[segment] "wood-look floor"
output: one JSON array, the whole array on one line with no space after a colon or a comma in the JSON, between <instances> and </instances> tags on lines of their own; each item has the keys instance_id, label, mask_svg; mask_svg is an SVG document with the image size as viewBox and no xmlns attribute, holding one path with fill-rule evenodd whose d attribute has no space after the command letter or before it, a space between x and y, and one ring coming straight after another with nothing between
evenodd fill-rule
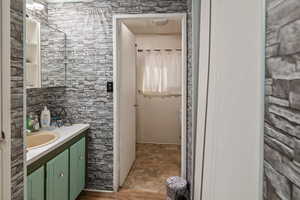
<instances>
[{"instance_id":1,"label":"wood-look floor","mask_svg":"<svg viewBox=\"0 0 300 200\"><path fill-rule=\"evenodd\" d=\"M113 193L105 193L87 192L83 192L77 200L166 200L166 189L165 182L168 177L173 176L180 176L180 146L176 145L143 144L137 144L136 156L136 160L123 186L119 192Z\"/></svg>"},{"instance_id":2,"label":"wood-look floor","mask_svg":"<svg viewBox=\"0 0 300 200\"><path fill-rule=\"evenodd\" d=\"M87 192L83 192L77 200L165 200L166 198L165 194L154 193L142 191L126 190L120 190L120 191L116 193L107 193Z\"/></svg>"}]
</instances>

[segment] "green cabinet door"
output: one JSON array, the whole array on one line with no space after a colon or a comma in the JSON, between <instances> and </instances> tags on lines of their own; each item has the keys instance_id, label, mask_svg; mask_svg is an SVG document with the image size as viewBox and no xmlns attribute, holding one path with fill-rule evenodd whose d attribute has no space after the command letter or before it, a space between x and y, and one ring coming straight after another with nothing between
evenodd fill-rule
<instances>
[{"instance_id":1,"label":"green cabinet door","mask_svg":"<svg viewBox=\"0 0 300 200\"><path fill-rule=\"evenodd\" d=\"M74 144L70 147L70 200L75 200L83 189L84 189L85 185L85 145L86 143L85 138L83 138Z\"/></svg>"},{"instance_id":2,"label":"green cabinet door","mask_svg":"<svg viewBox=\"0 0 300 200\"><path fill-rule=\"evenodd\" d=\"M47 173L46 188L46 192L47 200L68 200L69 198L69 150L65 150L65 151L61 153L57 156L47 163L46 167Z\"/></svg>"},{"instance_id":3,"label":"green cabinet door","mask_svg":"<svg viewBox=\"0 0 300 200\"><path fill-rule=\"evenodd\" d=\"M85 187L86 169L86 140L84 136L79 142L80 146L79 144L79 165L78 163L79 169L79 194Z\"/></svg>"},{"instance_id":4,"label":"green cabinet door","mask_svg":"<svg viewBox=\"0 0 300 200\"><path fill-rule=\"evenodd\" d=\"M44 179L44 166L41 167L32 173L27 177L27 200L44 200Z\"/></svg>"}]
</instances>

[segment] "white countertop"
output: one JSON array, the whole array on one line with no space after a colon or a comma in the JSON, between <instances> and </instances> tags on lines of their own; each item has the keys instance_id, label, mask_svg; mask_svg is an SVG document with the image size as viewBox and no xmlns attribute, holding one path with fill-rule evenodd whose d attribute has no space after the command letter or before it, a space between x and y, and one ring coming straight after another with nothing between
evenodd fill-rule
<instances>
[{"instance_id":1,"label":"white countertop","mask_svg":"<svg viewBox=\"0 0 300 200\"><path fill-rule=\"evenodd\" d=\"M29 150L26 154L26 164L29 165L36 161L53 150L64 144L83 132L89 128L89 124L75 124L71 126L65 126L60 128L56 128L50 131L55 133L60 137L55 141L47 145L37 148Z\"/></svg>"}]
</instances>

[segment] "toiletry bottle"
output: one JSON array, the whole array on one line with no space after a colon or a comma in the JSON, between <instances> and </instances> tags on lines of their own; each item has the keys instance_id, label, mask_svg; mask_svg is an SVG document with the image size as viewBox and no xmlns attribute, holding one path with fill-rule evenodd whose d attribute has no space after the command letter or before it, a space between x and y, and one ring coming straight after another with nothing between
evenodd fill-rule
<instances>
[{"instance_id":1,"label":"toiletry bottle","mask_svg":"<svg viewBox=\"0 0 300 200\"><path fill-rule=\"evenodd\" d=\"M44 128L48 128L50 127L51 117L50 112L45 105L43 112L42 110L41 115L41 127Z\"/></svg>"},{"instance_id":2,"label":"toiletry bottle","mask_svg":"<svg viewBox=\"0 0 300 200\"><path fill-rule=\"evenodd\" d=\"M39 118L38 120L38 115L35 115L34 120L34 124L33 129L34 127L34 131L38 131L40 129Z\"/></svg>"},{"instance_id":3,"label":"toiletry bottle","mask_svg":"<svg viewBox=\"0 0 300 200\"><path fill-rule=\"evenodd\" d=\"M33 132L33 118L31 113L27 118L26 121L26 129L31 132L32 130Z\"/></svg>"}]
</instances>

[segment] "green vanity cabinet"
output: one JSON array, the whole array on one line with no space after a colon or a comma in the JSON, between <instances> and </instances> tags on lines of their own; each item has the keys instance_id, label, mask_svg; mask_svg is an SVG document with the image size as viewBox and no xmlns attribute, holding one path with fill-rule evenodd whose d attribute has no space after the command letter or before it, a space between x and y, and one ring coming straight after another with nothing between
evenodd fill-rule
<instances>
[{"instance_id":1,"label":"green vanity cabinet","mask_svg":"<svg viewBox=\"0 0 300 200\"><path fill-rule=\"evenodd\" d=\"M86 156L86 143L85 132L83 132L76 136L69 141L59 146L29 165L27 167L27 200L75 200L78 196L85 186Z\"/></svg>"},{"instance_id":2,"label":"green vanity cabinet","mask_svg":"<svg viewBox=\"0 0 300 200\"><path fill-rule=\"evenodd\" d=\"M85 138L83 138L74 144L70 147L70 200L75 200L83 189L84 189L85 185L85 147L86 149L85 142Z\"/></svg>"},{"instance_id":3,"label":"green vanity cabinet","mask_svg":"<svg viewBox=\"0 0 300 200\"><path fill-rule=\"evenodd\" d=\"M27 177L27 200L44 200L44 183L45 177L44 170L44 166L42 166Z\"/></svg>"},{"instance_id":4,"label":"green vanity cabinet","mask_svg":"<svg viewBox=\"0 0 300 200\"><path fill-rule=\"evenodd\" d=\"M46 175L47 173L46 182L46 200L67 200L69 196L69 148L51 160L46 164Z\"/></svg>"}]
</instances>

